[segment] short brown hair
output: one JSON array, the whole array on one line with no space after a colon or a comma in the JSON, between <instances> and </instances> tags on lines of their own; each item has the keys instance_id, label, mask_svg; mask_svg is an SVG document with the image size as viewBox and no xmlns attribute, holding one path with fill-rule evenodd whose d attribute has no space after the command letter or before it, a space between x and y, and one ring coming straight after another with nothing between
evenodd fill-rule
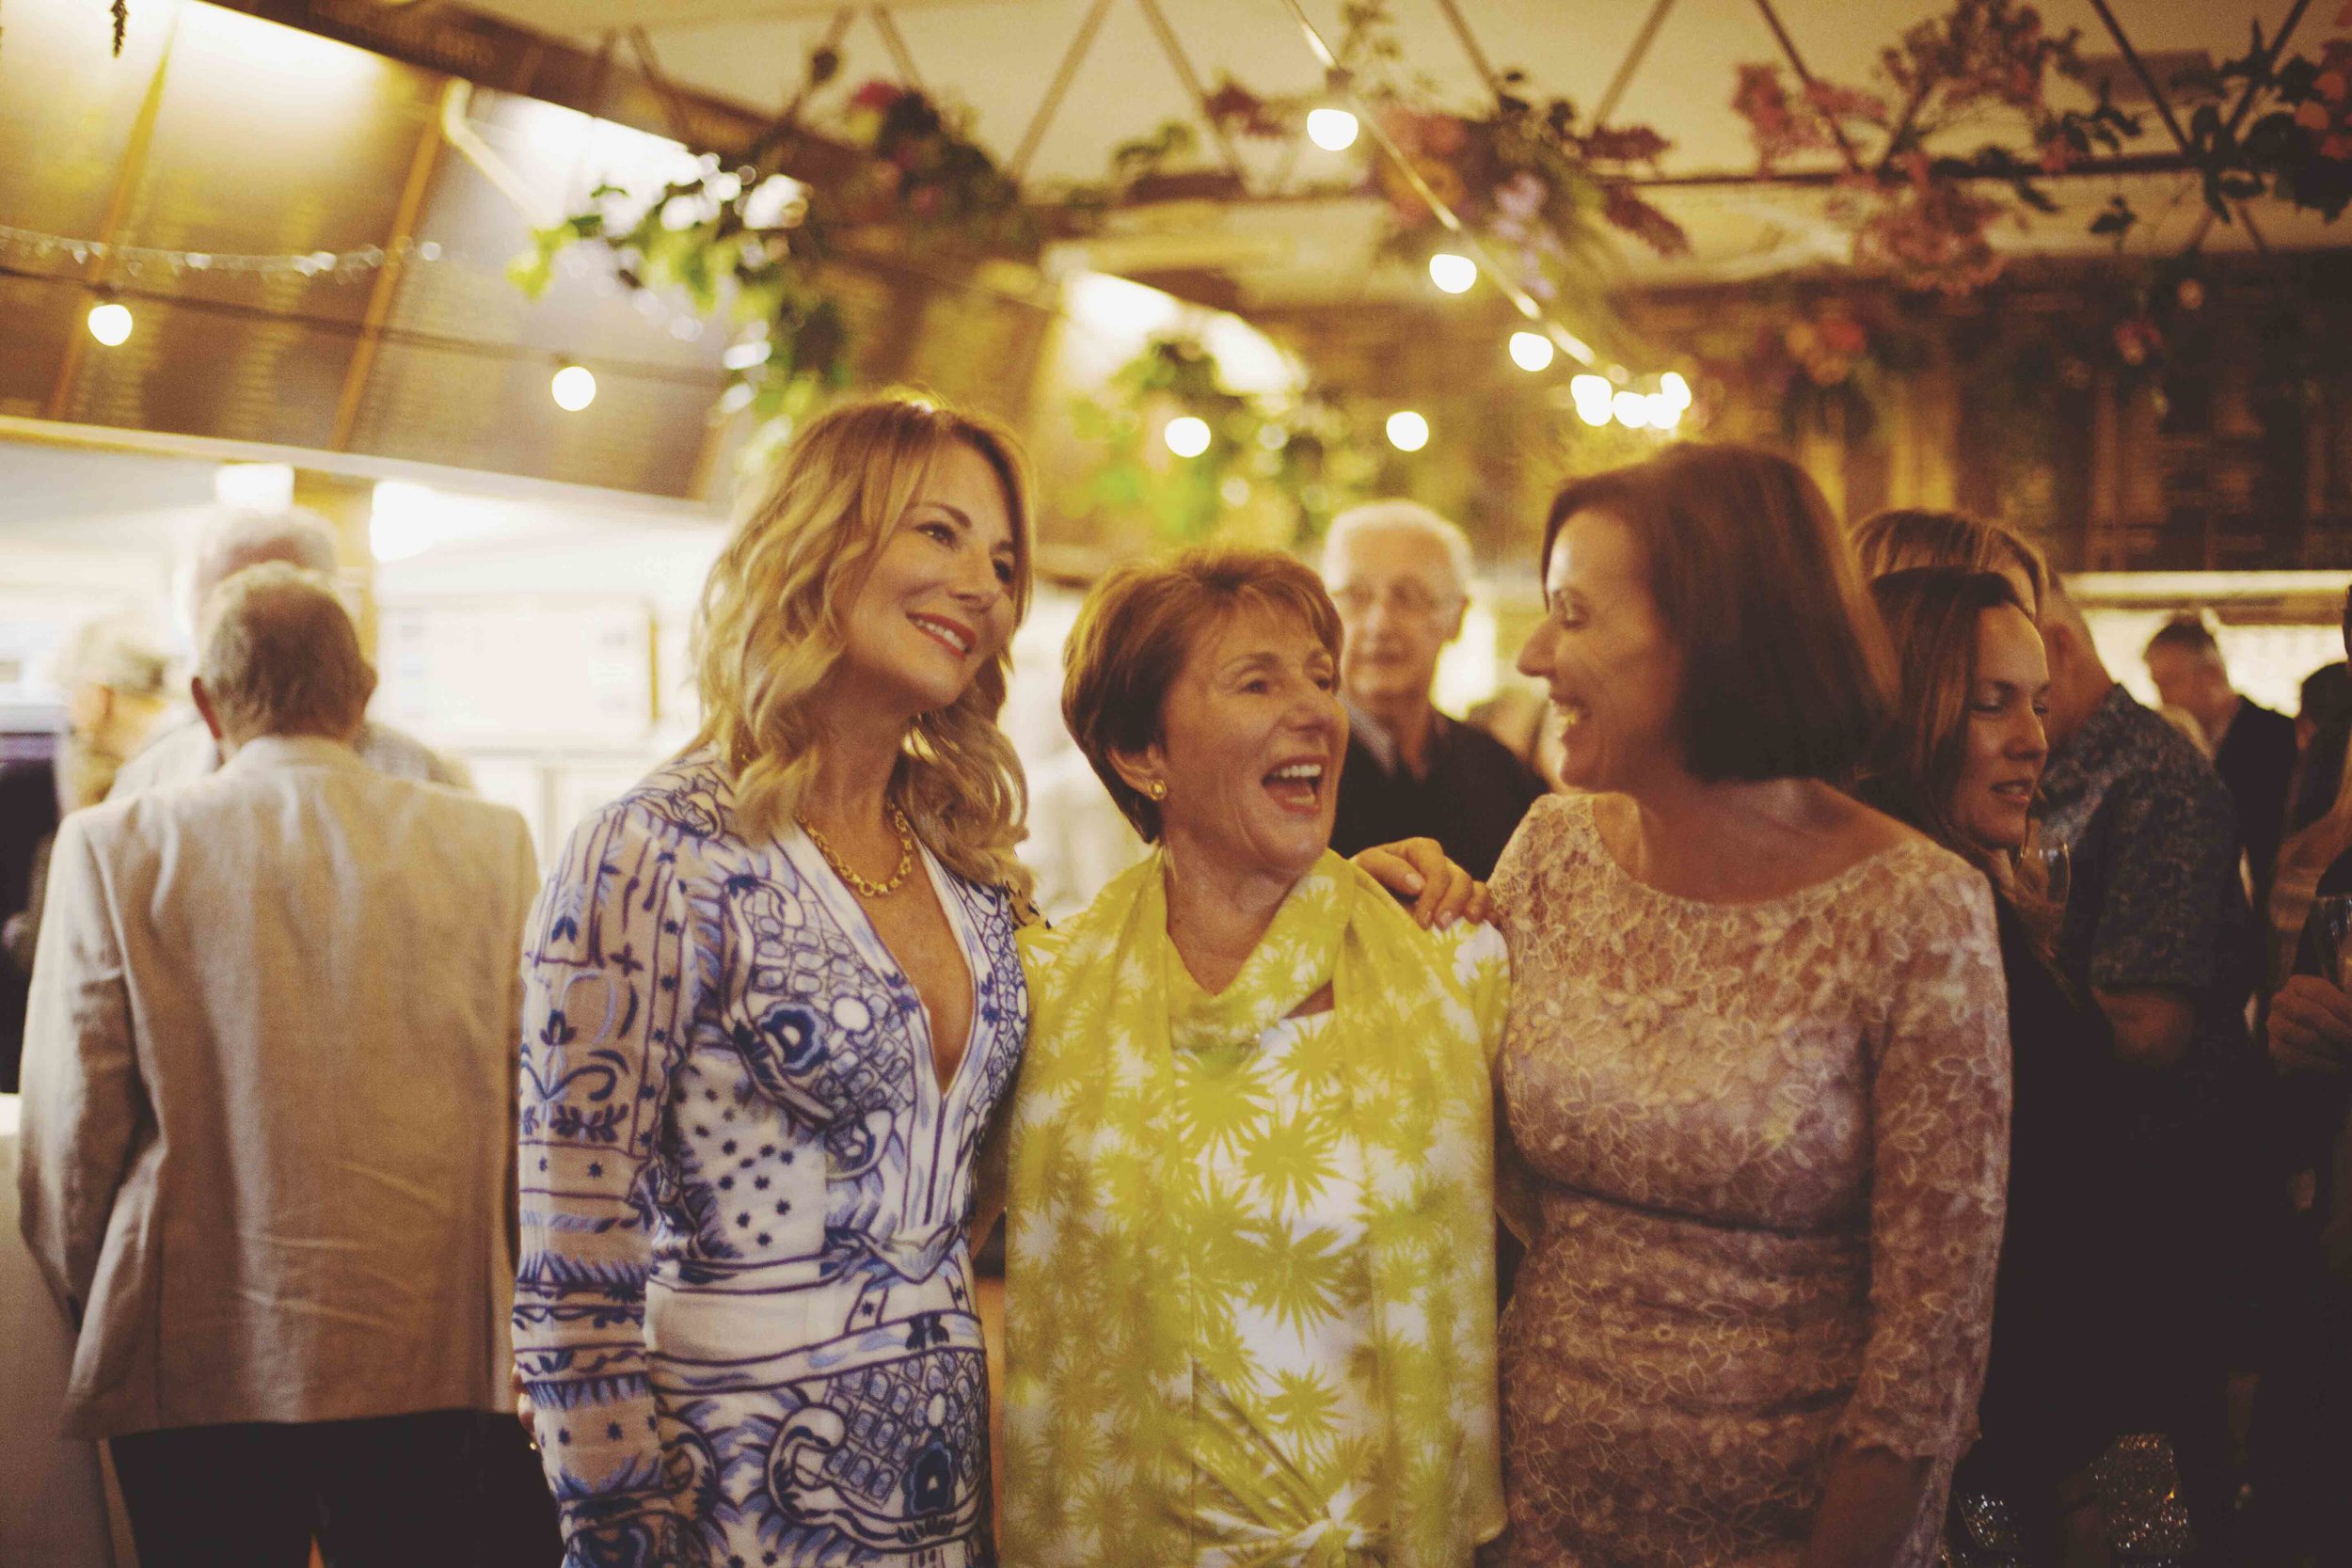
<instances>
[{"instance_id":1,"label":"short brown hair","mask_svg":"<svg viewBox=\"0 0 2352 1568\"><path fill-rule=\"evenodd\" d=\"M2024 606L2030 617L2038 615L2050 585L2051 570L2038 548L2021 535L2000 524L1960 512L1925 509L1887 509L1874 514L1853 527L1852 543L1866 579L1875 579L1901 570L1933 568L1996 573L2012 563L2022 571L2033 591L2034 604Z\"/></svg>"},{"instance_id":2,"label":"short brown hair","mask_svg":"<svg viewBox=\"0 0 2352 1568\"><path fill-rule=\"evenodd\" d=\"M1544 536L1545 563L1565 521L1582 510L1602 513L1630 529L1645 558L1650 592L1682 665L1681 690L1672 730L1683 747L1683 765L1696 777L1710 782L1806 777L1842 783L1891 709L1892 660L1851 550L1817 485L1795 465L1770 452L1730 445L1679 443L1639 464L1569 483L1553 500Z\"/></svg>"},{"instance_id":3,"label":"short brown hair","mask_svg":"<svg viewBox=\"0 0 2352 1568\"><path fill-rule=\"evenodd\" d=\"M1237 613L1249 609L1295 616L1306 624L1336 660L1343 633L1337 611L1316 574L1298 561L1276 551L1227 546L1191 548L1167 561L1132 563L1120 567L1096 585L1082 607L1065 651L1064 720L1069 732L1121 811L1147 842L1157 842L1162 829L1159 805L1126 782L1113 765L1114 754L1141 752L1161 738L1165 699L1196 646Z\"/></svg>"}]
</instances>

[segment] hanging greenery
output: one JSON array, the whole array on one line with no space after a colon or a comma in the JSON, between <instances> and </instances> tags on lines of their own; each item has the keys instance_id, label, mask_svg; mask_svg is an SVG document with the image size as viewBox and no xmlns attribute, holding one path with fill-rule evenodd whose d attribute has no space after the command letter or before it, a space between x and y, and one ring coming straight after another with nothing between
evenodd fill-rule
<instances>
[{"instance_id":1,"label":"hanging greenery","mask_svg":"<svg viewBox=\"0 0 2352 1568\"><path fill-rule=\"evenodd\" d=\"M2040 182L2096 150L2115 151L2142 127L2102 96L2090 110L2052 110L2046 99L2053 79L2084 80L2078 30L2051 35L2033 8L2004 0L1956 0L1948 13L1917 24L1882 54L1872 85L1856 87L1820 78L1794 87L1777 63L1740 66L1732 106L1747 122L1761 167L1769 170L1796 153L1837 149L1850 162L1831 212L1852 230L1856 268L1911 286L1963 294L1996 278L2004 261L1989 241L1994 224L2058 211ZM1930 145L1974 134L1992 136L1966 157L1931 151ZM2132 222L2128 208L2113 207L2091 223L2093 232L2119 233Z\"/></svg>"},{"instance_id":2,"label":"hanging greenery","mask_svg":"<svg viewBox=\"0 0 2352 1568\"><path fill-rule=\"evenodd\" d=\"M729 317L739 333L726 358L731 383L722 406L749 409L761 420L797 416L849 381L850 325L819 274L827 263L853 252L901 257L919 253L929 270L995 257L1035 258L1041 234L1014 182L965 132L965 117L918 90L874 80L859 87L834 116L818 123L789 113L735 166L706 154L691 172L647 196L607 183L595 189L585 209L535 232L532 249L509 268L515 281L535 296L550 284L559 257L578 245L606 251L621 282L632 290L681 293L700 314ZM821 49L810 60L803 101L838 73L838 55Z\"/></svg>"},{"instance_id":3,"label":"hanging greenery","mask_svg":"<svg viewBox=\"0 0 2352 1568\"><path fill-rule=\"evenodd\" d=\"M1237 392L1228 387L1214 354L1196 336L1175 334L1157 337L1109 378L1101 396L1073 402L1073 430L1098 453L1096 464L1075 483L1068 504L1074 515L1111 520L1138 517L1159 538L1177 544L1233 536L1278 547L1318 538L1337 511L1369 494L1380 472L1377 452L1344 408L1313 392L1282 399ZM1197 419L1205 428L1205 445L1193 456L1178 456L1167 437L1171 421Z\"/></svg>"}]
</instances>

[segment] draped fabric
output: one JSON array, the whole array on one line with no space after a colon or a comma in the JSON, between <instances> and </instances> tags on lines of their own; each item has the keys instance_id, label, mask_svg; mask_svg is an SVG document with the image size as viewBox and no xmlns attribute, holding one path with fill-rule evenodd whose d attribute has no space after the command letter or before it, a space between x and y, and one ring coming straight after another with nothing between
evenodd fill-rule
<instances>
[{"instance_id":1,"label":"draped fabric","mask_svg":"<svg viewBox=\"0 0 2352 1568\"><path fill-rule=\"evenodd\" d=\"M1124 873L1064 929L1024 936L1033 1005L1030 1045L1011 1113L1009 1190L1006 1560L1025 1565L1152 1563L1459 1565L1502 1527L1495 1413L1491 1061L1508 995L1507 958L1491 927L1424 933L1365 874L1329 853L1295 887L1239 977L1216 996L1201 992L1168 938L1164 855ZM1259 1053L1279 1059L1290 1091L1240 1066ZM1357 1346L1337 1367L1314 1369L1314 1343ZM1292 1017L1328 985L1334 1005L1327 1019Z\"/></svg>"}]
</instances>

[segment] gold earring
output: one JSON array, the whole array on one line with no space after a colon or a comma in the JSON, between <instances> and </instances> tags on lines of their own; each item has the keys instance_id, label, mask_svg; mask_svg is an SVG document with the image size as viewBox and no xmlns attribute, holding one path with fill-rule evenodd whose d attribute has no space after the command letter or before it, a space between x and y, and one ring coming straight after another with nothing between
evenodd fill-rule
<instances>
[{"instance_id":1,"label":"gold earring","mask_svg":"<svg viewBox=\"0 0 2352 1568\"><path fill-rule=\"evenodd\" d=\"M1165 781L1154 779L1147 785L1146 792L1154 802L1164 800L1167 795L1167 786Z\"/></svg>"}]
</instances>

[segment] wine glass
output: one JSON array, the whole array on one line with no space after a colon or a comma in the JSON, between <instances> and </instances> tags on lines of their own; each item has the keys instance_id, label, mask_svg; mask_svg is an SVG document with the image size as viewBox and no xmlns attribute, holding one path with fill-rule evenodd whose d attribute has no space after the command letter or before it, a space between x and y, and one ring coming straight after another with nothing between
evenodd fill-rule
<instances>
[{"instance_id":1,"label":"wine glass","mask_svg":"<svg viewBox=\"0 0 2352 1568\"><path fill-rule=\"evenodd\" d=\"M2039 839L2019 852L2020 880L2036 895L2054 910L2062 911L2066 905L2071 883L2071 857L2068 846L2060 842Z\"/></svg>"},{"instance_id":2,"label":"wine glass","mask_svg":"<svg viewBox=\"0 0 2352 1568\"><path fill-rule=\"evenodd\" d=\"M2312 905L2308 922L2317 934L2317 950L2325 977L2340 989L2344 989L2347 938L2352 938L2352 895L2335 894L2316 897Z\"/></svg>"}]
</instances>

